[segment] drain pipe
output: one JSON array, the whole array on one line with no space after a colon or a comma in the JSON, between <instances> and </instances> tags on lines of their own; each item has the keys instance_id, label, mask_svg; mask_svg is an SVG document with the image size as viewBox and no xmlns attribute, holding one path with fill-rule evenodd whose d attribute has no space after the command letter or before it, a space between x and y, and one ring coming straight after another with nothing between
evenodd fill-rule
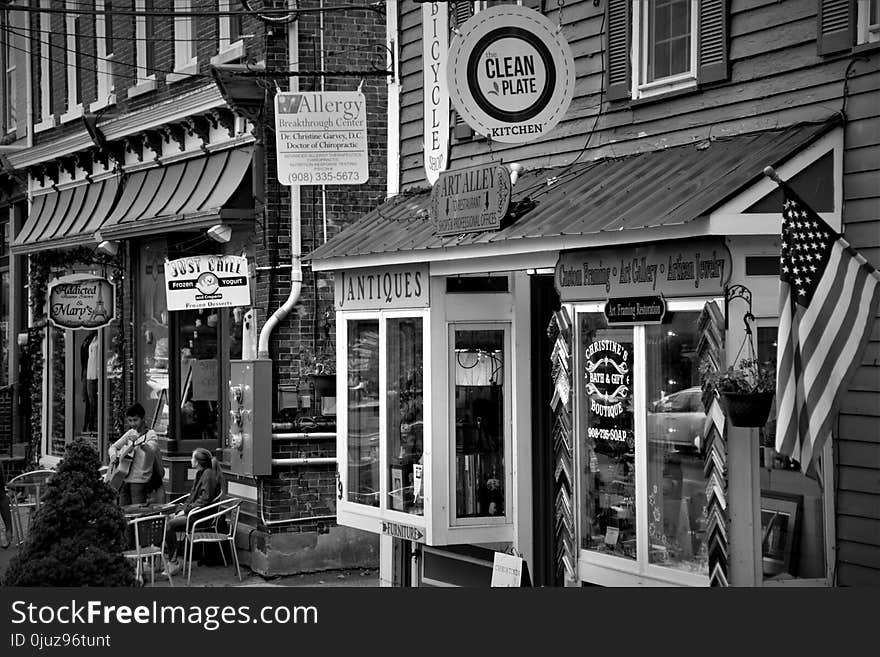
<instances>
[{"instance_id":1,"label":"drain pipe","mask_svg":"<svg viewBox=\"0 0 880 657\"><path fill-rule=\"evenodd\" d=\"M290 244L291 254L291 288L287 300L267 320L259 333L257 356L258 360L270 360L269 343L272 332L292 311L299 299L302 287L301 207L300 187L294 184L290 189L291 223L291 240ZM298 65L295 61L299 58L293 54L298 52L298 22L297 27L288 31L288 50L291 62L291 70L298 70ZM292 75L289 79L291 91L298 91L298 77Z\"/></svg>"}]
</instances>

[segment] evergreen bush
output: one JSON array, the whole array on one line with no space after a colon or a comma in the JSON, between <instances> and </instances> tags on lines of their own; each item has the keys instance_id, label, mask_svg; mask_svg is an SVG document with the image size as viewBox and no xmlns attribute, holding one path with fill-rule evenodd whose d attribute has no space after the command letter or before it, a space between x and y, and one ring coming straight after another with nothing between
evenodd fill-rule
<instances>
[{"instance_id":1,"label":"evergreen bush","mask_svg":"<svg viewBox=\"0 0 880 657\"><path fill-rule=\"evenodd\" d=\"M48 481L40 508L33 520L22 551L12 559L6 573L6 586L133 586L135 582L133 563L122 555L126 545L126 523L113 491L104 482L99 472L100 462L94 448L83 440L77 439L68 445L64 458Z\"/></svg>"}]
</instances>

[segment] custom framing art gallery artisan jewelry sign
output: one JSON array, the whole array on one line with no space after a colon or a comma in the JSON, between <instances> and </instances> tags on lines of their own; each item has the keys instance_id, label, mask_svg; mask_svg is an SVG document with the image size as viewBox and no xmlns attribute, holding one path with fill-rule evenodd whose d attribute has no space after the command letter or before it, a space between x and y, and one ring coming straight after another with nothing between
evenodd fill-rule
<instances>
[{"instance_id":1,"label":"custom framing art gallery artisan jewelry sign","mask_svg":"<svg viewBox=\"0 0 880 657\"><path fill-rule=\"evenodd\" d=\"M489 164L452 171L442 172L432 189L429 214L435 225L437 235L452 235L464 233L497 230L509 209L511 194L511 182L509 170L505 167L497 164Z\"/></svg>"},{"instance_id":2,"label":"custom framing art gallery artisan jewelry sign","mask_svg":"<svg viewBox=\"0 0 880 657\"><path fill-rule=\"evenodd\" d=\"M250 293L249 272L247 258L243 256L221 255L197 255L165 262L166 297L167 309L171 311L227 307L250 306Z\"/></svg>"},{"instance_id":3,"label":"custom framing art gallery artisan jewelry sign","mask_svg":"<svg viewBox=\"0 0 880 657\"><path fill-rule=\"evenodd\" d=\"M481 11L465 22L457 36L450 42L447 75L450 97L457 112L474 130L492 140L511 143L527 142L540 138L555 126L567 111L573 97L575 84L575 65L570 47L556 26L539 12L515 5L500 5Z\"/></svg>"},{"instance_id":4,"label":"custom framing art gallery artisan jewelry sign","mask_svg":"<svg viewBox=\"0 0 880 657\"><path fill-rule=\"evenodd\" d=\"M113 321L115 310L115 285L105 278L87 274L74 274L53 280L48 286L49 320L54 326L64 329L97 329L108 325Z\"/></svg>"}]
</instances>

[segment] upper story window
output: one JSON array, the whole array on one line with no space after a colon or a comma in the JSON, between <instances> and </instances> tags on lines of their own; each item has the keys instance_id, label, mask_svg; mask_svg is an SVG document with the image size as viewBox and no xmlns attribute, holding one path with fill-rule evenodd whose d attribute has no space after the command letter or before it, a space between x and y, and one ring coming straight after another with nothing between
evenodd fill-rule
<instances>
[{"instance_id":1,"label":"upper story window","mask_svg":"<svg viewBox=\"0 0 880 657\"><path fill-rule=\"evenodd\" d=\"M13 132L16 128L16 110L17 96L15 83L16 69L15 47L12 41L14 32L11 25L11 13L7 11L2 15L3 57L3 67L5 74L3 84L3 128L5 132Z\"/></svg>"},{"instance_id":2,"label":"upper story window","mask_svg":"<svg viewBox=\"0 0 880 657\"><path fill-rule=\"evenodd\" d=\"M113 0L96 0L96 19L95 26L97 59L96 64L97 80L96 103L91 109L99 109L115 102L115 88L113 78L113 67L115 59L112 20Z\"/></svg>"},{"instance_id":3,"label":"upper story window","mask_svg":"<svg viewBox=\"0 0 880 657\"><path fill-rule=\"evenodd\" d=\"M79 4L73 0L66 0L65 9L69 11L65 15L66 80L67 88L65 111L60 120L64 122L79 117L82 113L82 77L80 73L80 55L81 49L80 36L82 15L71 11L79 8Z\"/></svg>"},{"instance_id":4,"label":"upper story window","mask_svg":"<svg viewBox=\"0 0 880 657\"><path fill-rule=\"evenodd\" d=\"M857 23L856 44L862 44L880 42L880 0L860 0L857 4Z\"/></svg>"},{"instance_id":5,"label":"upper story window","mask_svg":"<svg viewBox=\"0 0 880 657\"><path fill-rule=\"evenodd\" d=\"M156 13L155 0L135 0L135 11L139 13L135 18L136 68L136 78L135 85L129 88L128 95L130 97L154 90L156 86L156 32L156 17L151 14Z\"/></svg>"},{"instance_id":6,"label":"upper story window","mask_svg":"<svg viewBox=\"0 0 880 657\"><path fill-rule=\"evenodd\" d=\"M175 53L174 72L166 77L167 82L173 82L189 76L198 72L197 49L197 41L195 37L194 20L192 16L183 15L192 11L192 0L175 0L174 7L175 14L180 14L174 18Z\"/></svg>"},{"instance_id":7,"label":"upper story window","mask_svg":"<svg viewBox=\"0 0 880 657\"><path fill-rule=\"evenodd\" d=\"M53 126L53 118L52 99L54 86L51 73L51 63L52 59L50 54L51 14L47 12L41 12L38 19L39 23L39 74L38 79L34 81L33 94L38 100L39 112L35 113L34 122L35 120L34 131L38 132ZM50 9L50 0L40 0L40 9Z\"/></svg>"},{"instance_id":8,"label":"upper story window","mask_svg":"<svg viewBox=\"0 0 880 657\"><path fill-rule=\"evenodd\" d=\"M243 22L241 13L232 13L224 15L220 15L218 23L218 54L211 59L212 64L226 63L242 59L245 55L243 36ZM234 12L240 10L241 4L232 0L218 0L218 12Z\"/></svg>"},{"instance_id":9,"label":"upper story window","mask_svg":"<svg viewBox=\"0 0 880 657\"><path fill-rule=\"evenodd\" d=\"M640 99L696 87L700 85L725 80L728 76L728 30L727 3L722 0L608 0L606 21L607 55L606 91L608 100Z\"/></svg>"}]
</instances>

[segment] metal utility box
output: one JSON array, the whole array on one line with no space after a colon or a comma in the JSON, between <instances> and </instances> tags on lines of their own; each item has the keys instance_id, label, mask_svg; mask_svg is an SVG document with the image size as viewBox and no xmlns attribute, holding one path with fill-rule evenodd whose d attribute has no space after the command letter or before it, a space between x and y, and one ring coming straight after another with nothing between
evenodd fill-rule
<instances>
[{"instance_id":1,"label":"metal utility box","mask_svg":"<svg viewBox=\"0 0 880 657\"><path fill-rule=\"evenodd\" d=\"M230 365L230 376L228 391L231 420L229 424L229 442L230 466L233 473L241 475L265 475L271 473L271 457L272 373L270 360L231 360Z\"/></svg>"}]
</instances>

